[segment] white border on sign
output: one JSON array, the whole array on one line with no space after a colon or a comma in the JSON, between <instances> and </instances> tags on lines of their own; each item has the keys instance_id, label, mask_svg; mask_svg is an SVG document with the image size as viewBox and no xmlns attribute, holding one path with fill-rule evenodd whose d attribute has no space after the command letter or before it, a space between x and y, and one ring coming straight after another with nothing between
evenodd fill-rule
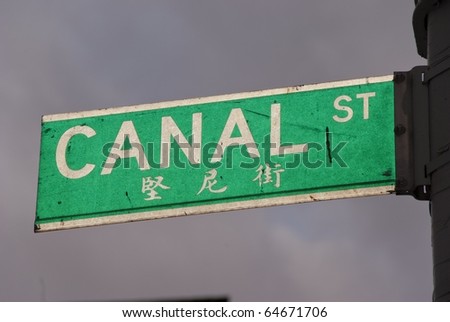
<instances>
[{"instance_id":1,"label":"white border on sign","mask_svg":"<svg viewBox=\"0 0 450 322\"><path fill-rule=\"evenodd\" d=\"M40 224L36 232L43 232L95 226L130 222L165 218L204 214L264 207L294 204L347 198L373 196L390 194L394 192L394 185L388 185L386 186L343 190L318 193L313 193L284 197L267 198L209 205L176 208L172 209L142 212L123 215L109 215L100 217L59 222Z\"/></svg>"},{"instance_id":2,"label":"white border on sign","mask_svg":"<svg viewBox=\"0 0 450 322\"><path fill-rule=\"evenodd\" d=\"M239 93L197 98L138 105L108 108L88 111L49 115L44 115L41 122L52 122L90 117L139 112L150 110L178 107L199 104L228 101L240 99L251 98L292 93L320 90L343 87L369 84L393 81L393 75L387 75L389 76L370 77L343 81L329 82L317 84L305 85L301 85L283 88Z\"/></svg>"}]
</instances>

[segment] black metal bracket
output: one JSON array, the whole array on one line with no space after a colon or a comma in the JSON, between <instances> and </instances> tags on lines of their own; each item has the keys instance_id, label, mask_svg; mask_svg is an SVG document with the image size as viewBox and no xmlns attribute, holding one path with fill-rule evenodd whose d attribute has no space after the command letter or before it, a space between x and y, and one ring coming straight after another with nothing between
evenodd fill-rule
<instances>
[{"instance_id":1,"label":"black metal bracket","mask_svg":"<svg viewBox=\"0 0 450 322\"><path fill-rule=\"evenodd\" d=\"M433 66L429 67L428 68L424 75L423 82L428 83L432 79L450 69L450 60L448 55L447 54L440 62Z\"/></svg>"},{"instance_id":2,"label":"black metal bracket","mask_svg":"<svg viewBox=\"0 0 450 322\"><path fill-rule=\"evenodd\" d=\"M395 134L396 158L396 186L395 190L397 195L411 195L420 200L430 200L430 177L426 167L430 162L429 127L428 90L428 85L423 81L428 70L426 66L418 66L407 72L394 72L395 124L394 132Z\"/></svg>"}]
</instances>

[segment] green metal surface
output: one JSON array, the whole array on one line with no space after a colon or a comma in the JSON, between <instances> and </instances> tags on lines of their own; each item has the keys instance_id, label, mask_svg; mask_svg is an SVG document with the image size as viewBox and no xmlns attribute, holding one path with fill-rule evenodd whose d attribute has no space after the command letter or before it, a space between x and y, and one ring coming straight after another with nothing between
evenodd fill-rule
<instances>
[{"instance_id":1,"label":"green metal surface","mask_svg":"<svg viewBox=\"0 0 450 322\"><path fill-rule=\"evenodd\" d=\"M35 231L42 231L94 225L120 221L120 215L128 215L123 221L132 221L134 213L140 219L210 212L288 203L365 195L357 191L378 187L387 187L368 194L388 193L394 184L395 176L394 139L394 98L392 78L385 77L252 93L124 108L48 117L43 118L41 137L41 149ZM161 163L161 136L170 137L170 159L168 164ZM227 146L227 141L230 146L226 147L221 158L211 159L218 143ZM277 137L285 148L285 154L277 152ZM181 133L181 149L174 138L178 128ZM335 194L339 191L348 191L348 194ZM151 215L164 210L164 215ZM142 212L149 215L139 217Z\"/></svg>"}]
</instances>

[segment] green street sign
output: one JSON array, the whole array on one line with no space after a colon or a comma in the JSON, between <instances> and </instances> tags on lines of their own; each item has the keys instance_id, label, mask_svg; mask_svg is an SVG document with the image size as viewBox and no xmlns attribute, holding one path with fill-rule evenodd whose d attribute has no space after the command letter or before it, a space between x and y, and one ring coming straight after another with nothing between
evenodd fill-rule
<instances>
[{"instance_id":1,"label":"green street sign","mask_svg":"<svg viewBox=\"0 0 450 322\"><path fill-rule=\"evenodd\" d=\"M342 198L393 193L395 180L394 117L394 85L392 76L386 76L203 98L47 116L42 118L41 148L35 232L37 232L187 215Z\"/></svg>"}]
</instances>

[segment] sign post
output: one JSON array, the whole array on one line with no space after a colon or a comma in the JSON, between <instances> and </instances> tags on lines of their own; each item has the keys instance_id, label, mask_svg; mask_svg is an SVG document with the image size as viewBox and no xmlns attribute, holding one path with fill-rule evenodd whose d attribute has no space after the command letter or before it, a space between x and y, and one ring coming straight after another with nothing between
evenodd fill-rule
<instances>
[{"instance_id":1,"label":"sign post","mask_svg":"<svg viewBox=\"0 0 450 322\"><path fill-rule=\"evenodd\" d=\"M49 116L43 116L37 207L35 226L37 232L168 217L189 215L342 198L394 193L395 177L394 116L394 76L386 76L212 97Z\"/></svg>"},{"instance_id":2,"label":"sign post","mask_svg":"<svg viewBox=\"0 0 450 322\"><path fill-rule=\"evenodd\" d=\"M418 51L421 56L428 59L428 68L423 74L422 80L429 92L427 106L422 107L429 110L430 120L429 143L430 151L429 156L430 160L425 169L426 174L431 178L430 210L432 219L433 271L434 284L433 301L450 301L450 175L450 133L449 129L450 119L450 40L449 36L450 28L450 1L446 0L416 0L416 7L413 20Z\"/></svg>"}]
</instances>

